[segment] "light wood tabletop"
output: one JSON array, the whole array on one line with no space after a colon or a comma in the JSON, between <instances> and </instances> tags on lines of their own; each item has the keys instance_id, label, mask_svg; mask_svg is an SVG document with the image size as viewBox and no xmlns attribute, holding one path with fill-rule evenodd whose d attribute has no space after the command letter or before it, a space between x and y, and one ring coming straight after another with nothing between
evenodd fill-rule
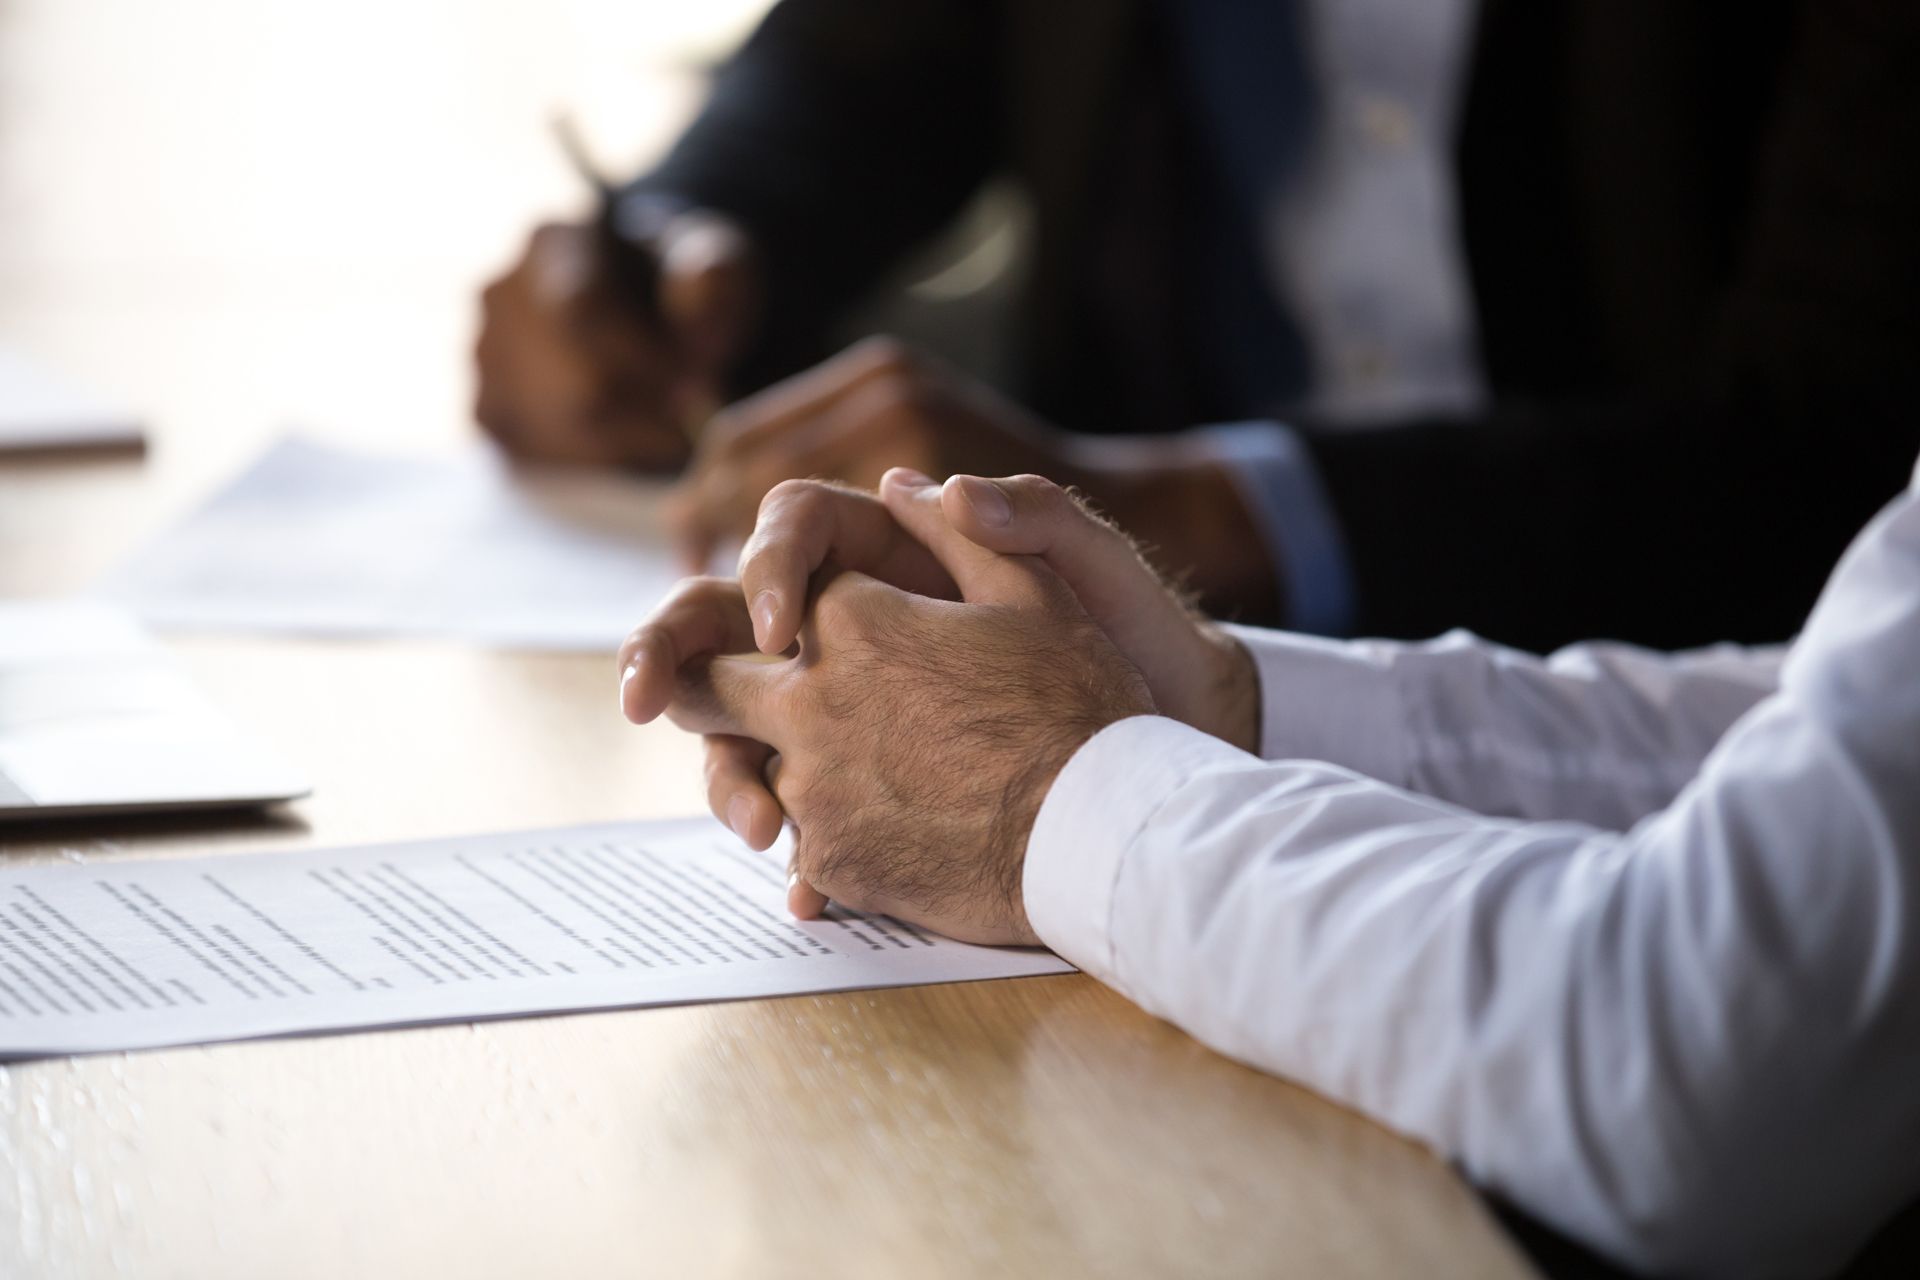
<instances>
[{"instance_id":1,"label":"light wood tabletop","mask_svg":"<svg viewBox=\"0 0 1920 1280\"><path fill-rule=\"evenodd\" d=\"M1474 1195L1435 1157L1304 1091L1226 1061L1081 976L562 1017L38 1062L0 1069L0 1275L717 1275L1042 1274L1526 1275L1526 1270ZM199 681L226 709L309 768L316 795L266 822L149 821L0 832L0 860L127 858L362 841L689 812L700 795L691 744L668 730L629 730L613 712L607 659L475 653L432 646L221 640L178 644Z\"/></svg>"},{"instance_id":2,"label":"light wood tabletop","mask_svg":"<svg viewBox=\"0 0 1920 1280\"><path fill-rule=\"evenodd\" d=\"M1087 979L1077 976L512 1021L47 1061L0 1067L0 1276L1179 1274L1506 1276L1530 1271L1478 1198L1431 1154L1305 1091L1227 1061ZM0 23L0 337L133 404L154 432L147 456L0 462L0 597L76 592L292 422L339 441L444 445L464 434L472 291L537 211L566 204L569 179L539 133L556 86L632 70L627 45L594 41L594 5L525 6L517 19L480 5L261 6L234 1L131 8L98 0L10 0ZM170 641L211 699L306 770L312 798L263 817L128 820L0 829L0 865L278 849L695 813L702 797L695 745L664 725L634 730L617 716L612 658L475 651L446 644L199 636ZM689 91L664 71L640 97L661 137L684 112Z\"/></svg>"}]
</instances>

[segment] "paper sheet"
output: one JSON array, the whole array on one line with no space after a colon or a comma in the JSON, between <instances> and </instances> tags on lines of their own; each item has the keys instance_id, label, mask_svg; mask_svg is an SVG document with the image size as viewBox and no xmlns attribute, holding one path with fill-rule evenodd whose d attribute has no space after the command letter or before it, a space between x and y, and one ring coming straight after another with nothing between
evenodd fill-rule
<instances>
[{"instance_id":1,"label":"paper sheet","mask_svg":"<svg viewBox=\"0 0 1920 1280\"><path fill-rule=\"evenodd\" d=\"M0 452L75 448L138 447L143 441L143 431L133 415L64 380L10 348L0 347Z\"/></svg>"},{"instance_id":2,"label":"paper sheet","mask_svg":"<svg viewBox=\"0 0 1920 1280\"><path fill-rule=\"evenodd\" d=\"M295 797L311 789L299 774L210 705L169 656L124 613L96 602L61 600L0 601L0 820L30 820L85 810L197 807Z\"/></svg>"},{"instance_id":3,"label":"paper sheet","mask_svg":"<svg viewBox=\"0 0 1920 1280\"><path fill-rule=\"evenodd\" d=\"M1045 951L968 947L888 919L844 913L820 922L795 922L785 911L784 850L756 855L710 820L530 832L359 848L167 860L12 867L0 874L0 1059L126 1049L316 1032L1069 972L1071 967Z\"/></svg>"},{"instance_id":4,"label":"paper sheet","mask_svg":"<svg viewBox=\"0 0 1920 1280\"><path fill-rule=\"evenodd\" d=\"M681 575L658 529L657 509L663 486L622 476L569 473L516 474L485 448L448 458L393 457L352 452L295 437L280 443L201 509L134 556L107 582L105 592L160 628L349 635L435 635L515 648L611 652Z\"/></svg>"}]
</instances>

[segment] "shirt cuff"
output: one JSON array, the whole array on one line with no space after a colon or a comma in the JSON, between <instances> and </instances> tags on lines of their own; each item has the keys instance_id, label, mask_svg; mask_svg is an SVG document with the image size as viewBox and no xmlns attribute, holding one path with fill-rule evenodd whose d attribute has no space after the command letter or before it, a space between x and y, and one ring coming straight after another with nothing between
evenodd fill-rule
<instances>
[{"instance_id":1,"label":"shirt cuff","mask_svg":"<svg viewBox=\"0 0 1920 1280\"><path fill-rule=\"evenodd\" d=\"M1395 646L1380 642L1334 640L1229 624L1222 628L1250 653L1258 673L1261 704L1261 756L1266 760L1307 759L1329 762L1396 786L1409 786L1411 774L1406 718L1393 662Z\"/></svg>"},{"instance_id":2,"label":"shirt cuff","mask_svg":"<svg viewBox=\"0 0 1920 1280\"><path fill-rule=\"evenodd\" d=\"M1355 615L1354 583L1344 538L1309 453L1294 431L1276 422L1244 422L1200 428L1193 440L1226 468L1261 535L1278 574L1290 628L1325 635L1342 635L1351 632Z\"/></svg>"},{"instance_id":3,"label":"shirt cuff","mask_svg":"<svg viewBox=\"0 0 1920 1280\"><path fill-rule=\"evenodd\" d=\"M1110 926L1114 896L1127 852L1164 803L1202 766L1221 760L1247 761L1245 752L1164 716L1138 716L1112 723L1083 744L1054 780L1039 811L1027 845L1022 891L1029 924L1047 946L1086 972L1111 982L1116 975Z\"/></svg>"}]
</instances>

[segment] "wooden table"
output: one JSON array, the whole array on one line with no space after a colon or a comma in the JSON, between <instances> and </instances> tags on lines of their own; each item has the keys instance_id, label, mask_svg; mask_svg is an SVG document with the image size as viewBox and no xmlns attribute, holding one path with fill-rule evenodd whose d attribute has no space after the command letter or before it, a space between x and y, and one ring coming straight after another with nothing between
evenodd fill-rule
<instances>
[{"instance_id":1,"label":"wooden table","mask_svg":"<svg viewBox=\"0 0 1920 1280\"><path fill-rule=\"evenodd\" d=\"M1472 1194L1435 1158L1306 1092L1228 1062L1081 976L579 1016L41 1062L0 1070L0 1275L695 1274L1086 1274L1511 1275L1525 1272ZM5 861L118 858L408 837L479 829L688 812L700 796L691 745L668 730L628 730L612 712L610 662L593 658L486 655L436 647L223 641L179 646L217 701L312 769L316 796L269 823L129 822L0 833Z\"/></svg>"},{"instance_id":2,"label":"wooden table","mask_svg":"<svg viewBox=\"0 0 1920 1280\"><path fill-rule=\"evenodd\" d=\"M1528 1271L1475 1196L1433 1156L1302 1090L1230 1063L1086 979L1070 977L556 1018L40 1062L0 1069L0 1276L1188 1274L1504 1276ZM155 441L147 458L0 464L0 596L75 591L295 419L338 439L447 441L463 433L471 290L528 217L566 201L568 180L538 135L549 92L601 51L583 27L568 46L546 26L470 6L263 6L220 0L153 9L87 0L18 0L0 9L0 333L147 411ZM634 731L615 715L612 659L490 653L419 643L318 643L206 636L176 646L209 695L312 774L315 797L267 819L132 821L0 830L0 862L161 857L694 813L702 797L693 745L665 726ZM654 91L659 135L686 105L671 87Z\"/></svg>"}]
</instances>

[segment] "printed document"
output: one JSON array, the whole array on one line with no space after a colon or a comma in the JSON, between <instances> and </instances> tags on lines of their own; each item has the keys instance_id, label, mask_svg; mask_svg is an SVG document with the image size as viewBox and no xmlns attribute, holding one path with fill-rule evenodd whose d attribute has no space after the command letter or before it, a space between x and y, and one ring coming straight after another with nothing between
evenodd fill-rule
<instances>
[{"instance_id":1,"label":"printed document","mask_svg":"<svg viewBox=\"0 0 1920 1280\"><path fill-rule=\"evenodd\" d=\"M107 583L104 592L158 628L342 635L439 636L507 648L612 652L681 575L658 526L657 509L665 485L617 475L516 471L484 447L448 457L386 456L340 449L297 437L280 442L220 494L132 558Z\"/></svg>"},{"instance_id":2,"label":"printed document","mask_svg":"<svg viewBox=\"0 0 1920 1280\"><path fill-rule=\"evenodd\" d=\"M887 918L837 911L822 921L796 922L785 910L785 846L755 854L717 824L703 819L554 830L344 849L0 868L0 1059L105 1051L329 1031L1071 972L1070 966L1042 950L975 948Z\"/></svg>"}]
</instances>

